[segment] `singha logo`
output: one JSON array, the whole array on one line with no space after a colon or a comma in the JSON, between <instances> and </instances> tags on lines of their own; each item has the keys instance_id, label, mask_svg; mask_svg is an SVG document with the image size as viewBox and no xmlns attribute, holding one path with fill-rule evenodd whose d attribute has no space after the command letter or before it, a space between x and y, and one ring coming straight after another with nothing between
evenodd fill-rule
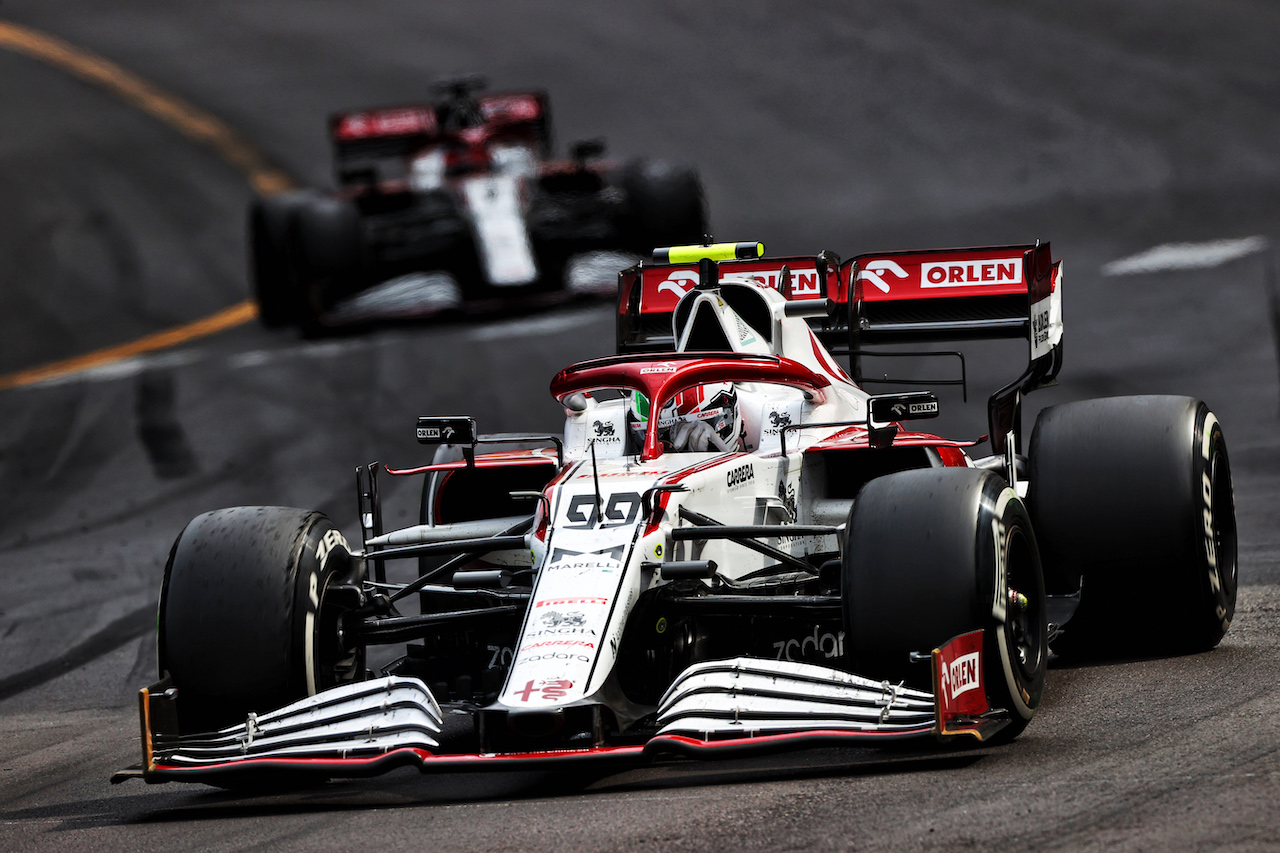
<instances>
[{"instance_id":1,"label":"singha logo","mask_svg":"<svg viewBox=\"0 0 1280 853\"><path fill-rule=\"evenodd\" d=\"M772 411L769 416L772 427L777 428L785 427L791 425L791 419L788 413L780 413L776 411Z\"/></svg>"},{"instance_id":2,"label":"singha logo","mask_svg":"<svg viewBox=\"0 0 1280 853\"><path fill-rule=\"evenodd\" d=\"M613 423L607 423L596 420L593 425L596 437L605 436L613 436L615 433L615 429Z\"/></svg>"},{"instance_id":3,"label":"singha logo","mask_svg":"<svg viewBox=\"0 0 1280 853\"><path fill-rule=\"evenodd\" d=\"M566 627L582 627L585 623L585 617L583 613L577 611L565 613L561 613L557 611L550 611L542 616L542 622L551 628Z\"/></svg>"}]
</instances>

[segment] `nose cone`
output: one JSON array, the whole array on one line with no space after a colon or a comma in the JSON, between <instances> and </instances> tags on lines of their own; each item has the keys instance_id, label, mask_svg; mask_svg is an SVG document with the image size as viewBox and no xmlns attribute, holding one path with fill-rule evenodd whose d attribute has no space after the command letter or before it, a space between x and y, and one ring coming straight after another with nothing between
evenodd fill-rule
<instances>
[{"instance_id":1,"label":"nose cone","mask_svg":"<svg viewBox=\"0 0 1280 853\"><path fill-rule=\"evenodd\" d=\"M562 708L546 708L542 709L528 709L512 710L507 713L507 726L516 735L526 738L547 738L560 732L564 728L565 716Z\"/></svg>"}]
</instances>

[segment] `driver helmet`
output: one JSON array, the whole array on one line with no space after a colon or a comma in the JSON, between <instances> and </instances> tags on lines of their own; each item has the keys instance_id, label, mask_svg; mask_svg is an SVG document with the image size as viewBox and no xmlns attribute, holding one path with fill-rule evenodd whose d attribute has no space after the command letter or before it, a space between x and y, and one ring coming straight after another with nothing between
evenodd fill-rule
<instances>
[{"instance_id":1,"label":"driver helmet","mask_svg":"<svg viewBox=\"0 0 1280 853\"><path fill-rule=\"evenodd\" d=\"M744 432L738 406L736 392L732 383L715 383L688 388L677 394L665 403L658 415L658 437L665 451L718 452L743 450ZM634 390L628 399L628 422L635 447L643 446L644 434L651 411L648 397Z\"/></svg>"}]
</instances>

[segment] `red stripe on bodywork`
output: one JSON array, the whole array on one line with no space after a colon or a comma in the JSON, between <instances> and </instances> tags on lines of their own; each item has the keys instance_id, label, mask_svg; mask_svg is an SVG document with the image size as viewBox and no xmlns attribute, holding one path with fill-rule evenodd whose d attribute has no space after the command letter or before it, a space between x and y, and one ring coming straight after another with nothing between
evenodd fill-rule
<instances>
[{"instance_id":1,"label":"red stripe on bodywork","mask_svg":"<svg viewBox=\"0 0 1280 853\"><path fill-rule=\"evenodd\" d=\"M465 461L458 461L434 464L405 469L394 469L384 466L388 474L398 476L428 473L435 471L452 471L469 467L480 468L522 467L537 465L557 465L556 459L546 458L507 458L497 459L482 457L475 457L474 466L468 466Z\"/></svg>"},{"instance_id":2,"label":"red stripe on bodywork","mask_svg":"<svg viewBox=\"0 0 1280 853\"><path fill-rule=\"evenodd\" d=\"M936 733L933 723L896 731L815 730L710 741L682 735L660 735L641 745L502 754L434 754L419 748L401 748L377 755L355 758L251 758L198 766L189 766L157 762L154 770L144 774L151 781L202 781L211 783L229 777L276 771L313 773L318 776L349 777L374 776L398 767L412 765L424 773L439 770L479 771L581 763L635 763L663 753L674 753L696 757L726 756L736 752L761 752L847 743L914 739Z\"/></svg>"}]
</instances>

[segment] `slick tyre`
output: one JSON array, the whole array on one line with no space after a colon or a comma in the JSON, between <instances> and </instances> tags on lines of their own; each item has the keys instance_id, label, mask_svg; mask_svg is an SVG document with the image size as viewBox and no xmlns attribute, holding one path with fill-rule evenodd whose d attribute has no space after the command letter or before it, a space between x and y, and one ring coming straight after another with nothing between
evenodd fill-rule
<instances>
[{"instance_id":1,"label":"slick tyre","mask_svg":"<svg viewBox=\"0 0 1280 853\"><path fill-rule=\"evenodd\" d=\"M243 721L249 712L265 713L323 689L363 677L363 650L342 647L338 621L342 611L359 604L354 588L338 585L358 583L343 535L320 513L281 507L239 507L208 512L193 519L175 541L165 571L158 618L158 646L160 675L169 674L178 690L179 725L182 732L206 731Z\"/></svg>"},{"instance_id":2,"label":"slick tyre","mask_svg":"<svg viewBox=\"0 0 1280 853\"><path fill-rule=\"evenodd\" d=\"M629 241L633 248L646 255L656 247L700 243L708 231L705 198L697 172L687 167L663 161L638 161L628 166L623 176L623 185L630 202Z\"/></svg>"},{"instance_id":3,"label":"slick tyre","mask_svg":"<svg viewBox=\"0 0 1280 853\"><path fill-rule=\"evenodd\" d=\"M248 218L249 271L260 319L265 326L273 328L297 322L299 309L299 284L297 262L290 239L297 211L315 195L307 192L292 192L253 201Z\"/></svg>"},{"instance_id":4,"label":"slick tyre","mask_svg":"<svg viewBox=\"0 0 1280 853\"><path fill-rule=\"evenodd\" d=\"M1050 593L1080 593L1080 605L1055 644L1055 652L1093 658L1148 654L1175 654L1209 650L1223 638L1233 618L1237 594L1236 525L1229 459L1221 425L1203 401L1181 396L1131 396L1079 401L1045 409L1039 415L1029 444L1028 501L1040 543Z\"/></svg>"},{"instance_id":5,"label":"slick tyre","mask_svg":"<svg viewBox=\"0 0 1280 853\"><path fill-rule=\"evenodd\" d=\"M351 201L328 197L315 197L299 208L294 219L293 244L298 257L303 331L317 331L322 314L342 298L361 289L364 279L363 249L359 211Z\"/></svg>"},{"instance_id":6,"label":"slick tyre","mask_svg":"<svg viewBox=\"0 0 1280 853\"><path fill-rule=\"evenodd\" d=\"M903 471L869 481L858 494L848 520L842 560L842 601L851 667L856 674L933 691L932 674L927 655L957 635L983 630L983 678L990 707L1007 709L1010 723L996 735L999 741L1012 740L1026 727L1041 703L1048 656L1044 585L1036 542L1025 506L1005 481L994 473L964 467ZM911 653L924 653L925 662L912 662Z\"/></svg>"}]
</instances>

